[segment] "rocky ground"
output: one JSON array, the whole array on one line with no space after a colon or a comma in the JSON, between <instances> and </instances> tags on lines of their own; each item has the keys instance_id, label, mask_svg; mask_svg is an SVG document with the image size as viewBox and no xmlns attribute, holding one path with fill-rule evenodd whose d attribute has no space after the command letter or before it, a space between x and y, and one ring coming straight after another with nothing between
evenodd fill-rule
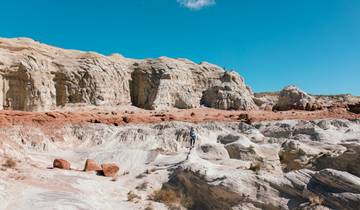
<instances>
[{"instance_id":1,"label":"rocky ground","mask_svg":"<svg viewBox=\"0 0 360 210\"><path fill-rule=\"evenodd\" d=\"M301 111L274 112L260 111L247 113L239 111L221 111L213 109L173 110L168 112L138 111L134 107L132 111L113 111L53 112L41 113L5 111L1 112L1 134L0 154L1 158L0 183L0 209L102 209L106 210L115 209L356 209L360 203L360 126L359 115L340 110L311 112ZM115 163L121 168L116 177L105 177L94 172L83 172L86 159L91 159L99 163ZM52 163L55 158L66 159L71 165L71 170L54 169ZM189 146L189 127L194 127L200 139L192 150Z\"/></svg>"},{"instance_id":2,"label":"rocky ground","mask_svg":"<svg viewBox=\"0 0 360 210\"><path fill-rule=\"evenodd\" d=\"M140 60L125 58L117 54L106 56L97 53L63 49L43 44L27 38L0 39L0 210L52 209L57 210L172 209L208 210L299 209L341 209L358 210L360 205L360 97L349 95L313 95L291 85L276 93L253 93L239 74L206 62L198 64L186 59L175 59L164 57ZM194 128L199 137L194 147L190 147L189 128Z\"/></svg>"}]
</instances>

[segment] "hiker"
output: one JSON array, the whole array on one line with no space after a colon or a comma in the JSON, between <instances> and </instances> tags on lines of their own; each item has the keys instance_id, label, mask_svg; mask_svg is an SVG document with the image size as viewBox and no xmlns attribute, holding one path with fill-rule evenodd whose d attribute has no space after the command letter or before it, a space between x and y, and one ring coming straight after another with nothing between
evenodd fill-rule
<instances>
[{"instance_id":1,"label":"hiker","mask_svg":"<svg viewBox=\"0 0 360 210\"><path fill-rule=\"evenodd\" d=\"M6 98L5 105L3 105L4 110L12 110L12 98Z\"/></svg>"},{"instance_id":2,"label":"hiker","mask_svg":"<svg viewBox=\"0 0 360 210\"><path fill-rule=\"evenodd\" d=\"M193 127L191 127L190 132L190 145L192 148L195 144L195 142L197 138L197 136Z\"/></svg>"}]
</instances>

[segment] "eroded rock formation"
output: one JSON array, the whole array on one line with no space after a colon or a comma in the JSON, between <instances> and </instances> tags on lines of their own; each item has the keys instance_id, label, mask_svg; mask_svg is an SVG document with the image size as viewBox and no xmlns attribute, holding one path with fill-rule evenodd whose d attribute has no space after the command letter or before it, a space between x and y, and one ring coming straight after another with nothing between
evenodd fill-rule
<instances>
[{"instance_id":1,"label":"eroded rock formation","mask_svg":"<svg viewBox=\"0 0 360 210\"><path fill-rule=\"evenodd\" d=\"M200 209L205 210L314 209L358 209L360 202L360 146L360 121L355 108L347 105L357 103L358 98L347 95L335 96L312 96L293 86L287 87L280 93L253 94L236 72L227 72L217 66L207 63L196 64L187 60L162 57L157 59L134 60L115 55L106 57L95 53L60 49L41 44L28 39L0 39L0 105L5 109L36 111L59 109L52 112L1 112L0 127L0 209L132 209ZM125 110L120 106L131 104L145 109L192 108L203 106L229 110L204 109L153 111L129 107ZM315 112L292 111L278 112L263 111L247 112L231 110L253 110L259 108L269 110L273 105L275 110L317 110L320 102L322 110ZM194 128L198 136L195 147L190 147L189 128ZM78 112L72 107L76 105L96 106L100 109L84 109ZM83 172L96 171L106 177ZM54 167L73 170L51 170L51 163ZM59 159L52 162L57 156L70 161ZM72 112L62 111L68 107ZM100 163L112 163L99 165L94 160ZM86 161L85 170L82 164Z\"/></svg>"},{"instance_id":2,"label":"eroded rock formation","mask_svg":"<svg viewBox=\"0 0 360 210\"><path fill-rule=\"evenodd\" d=\"M125 58L119 55L105 56L96 53L62 49L39 43L29 39L20 38L16 39L0 39L0 108L30 111L40 111L49 110L73 104L77 104L101 106L133 105L147 109L158 109L175 107L180 109L199 107L202 103L206 106L222 109L255 109L256 107L252 99L252 94L246 86L240 76L233 72L226 72L220 67L207 63L196 64L188 60L182 59L172 59L164 57L156 59L135 60Z\"/></svg>"},{"instance_id":3,"label":"eroded rock formation","mask_svg":"<svg viewBox=\"0 0 360 210\"><path fill-rule=\"evenodd\" d=\"M315 98L311 96L297 87L295 86L287 86L280 92L279 97L277 103L274 107L275 110L284 111L294 109L311 111L321 109L321 106L317 104Z\"/></svg>"},{"instance_id":4,"label":"eroded rock formation","mask_svg":"<svg viewBox=\"0 0 360 210\"><path fill-rule=\"evenodd\" d=\"M227 110L231 109L238 110L253 110L258 108L255 104L252 98L253 98L251 90L246 86L242 78L234 72L225 72L219 80L221 81L218 85L213 85L205 90L203 95L201 99L201 104L206 105L204 106Z\"/></svg>"},{"instance_id":5,"label":"eroded rock formation","mask_svg":"<svg viewBox=\"0 0 360 210\"><path fill-rule=\"evenodd\" d=\"M133 103L136 106L148 109L158 109L170 107L174 107L183 109L190 108L195 108L201 105L214 108L223 109L239 109L237 110L257 109L252 99L252 93L248 90L240 76L233 72L226 72L217 66L204 62L198 65L188 60L182 59L173 59L162 57L158 59L148 59L134 64L134 70L132 74L131 90Z\"/></svg>"}]
</instances>

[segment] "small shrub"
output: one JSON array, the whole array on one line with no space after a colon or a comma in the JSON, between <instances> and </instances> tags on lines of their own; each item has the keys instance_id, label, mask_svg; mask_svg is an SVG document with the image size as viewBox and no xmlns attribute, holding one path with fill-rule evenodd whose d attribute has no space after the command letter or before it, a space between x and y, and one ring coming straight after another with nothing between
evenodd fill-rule
<instances>
[{"instance_id":1,"label":"small shrub","mask_svg":"<svg viewBox=\"0 0 360 210\"><path fill-rule=\"evenodd\" d=\"M139 190L146 190L148 186L148 182L143 182L143 183L137 186L136 189Z\"/></svg>"},{"instance_id":2,"label":"small shrub","mask_svg":"<svg viewBox=\"0 0 360 210\"><path fill-rule=\"evenodd\" d=\"M154 205L153 207L152 203L149 203L145 209L143 210L155 210Z\"/></svg>"},{"instance_id":3,"label":"small shrub","mask_svg":"<svg viewBox=\"0 0 360 210\"><path fill-rule=\"evenodd\" d=\"M141 179L145 177L146 177L145 173L143 173L138 175L137 174L136 179Z\"/></svg>"},{"instance_id":4,"label":"small shrub","mask_svg":"<svg viewBox=\"0 0 360 210\"><path fill-rule=\"evenodd\" d=\"M128 123L130 122L129 118L126 116L123 117L123 122Z\"/></svg>"},{"instance_id":5,"label":"small shrub","mask_svg":"<svg viewBox=\"0 0 360 210\"><path fill-rule=\"evenodd\" d=\"M260 171L261 167L261 162L256 162L255 164L251 164L249 170L251 170L257 173L258 172Z\"/></svg>"},{"instance_id":6,"label":"small shrub","mask_svg":"<svg viewBox=\"0 0 360 210\"><path fill-rule=\"evenodd\" d=\"M182 193L177 189L173 187L168 185L165 185L159 190L154 191L152 195L148 198L150 199L157 202L164 203L171 210L179 210L184 209L183 206L187 209L192 209L194 204L194 203L193 199L185 194Z\"/></svg>"},{"instance_id":7,"label":"small shrub","mask_svg":"<svg viewBox=\"0 0 360 210\"><path fill-rule=\"evenodd\" d=\"M310 206L315 206L322 205L322 204L324 201L324 199L319 196L315 195L314 196L310 196L309 198Z\"/></svg>"},{"instance_id":8,"label":"small shrub","mask_svg":"<svg viewBox=\"0 0 360 210\"><path fill-rule=\"evenodd\" d=\"M192 209L190 208L193 207L194 203L191 197L187 196L183 196L181 199L181 205L188 209Z\"/></svg>"},{"instance_id":9,"label":"small shrub","mask_svg":"<svg viewBox=\"0 0 360 210\"><path fill-rule=\"evenodd\" d=\"M16 161L10 157L9 156L6 160L6 161L3 165L4 167L11 168L15 168L16 166Z\"/></svg>"},{"instance_id":10,"label":"small shrub","mask_svg":"<svg viewBox=\"0 0 360 210\"><path fill-rule=\"evenodd\" d=\"M135 199L141 199L141 197L133 192L131 191L129 191L127 195L128 201L133 201Z\"/></svg>"}]
</instances>

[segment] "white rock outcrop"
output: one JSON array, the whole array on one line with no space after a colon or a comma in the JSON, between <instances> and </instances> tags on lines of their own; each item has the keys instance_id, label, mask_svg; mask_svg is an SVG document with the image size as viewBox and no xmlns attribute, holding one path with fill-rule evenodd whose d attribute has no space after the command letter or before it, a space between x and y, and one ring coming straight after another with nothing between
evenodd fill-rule
<instances>
[{"instance_id":1,"label":"white rock outcrop","mask_svg":"<svg viewBox=\"0 0 360 210\"><path fill-rule=\"evenodd\" d=\"M156 59L148 59L134 63L134 70L132 73L131 89L133 104L139 107L149 109L158 109L170 107L174 107L182 109L199 107L201 105L214 108L223 109L242 109L240 110L257 109L252 99L253 95L247 88L242 78L234 72L227 72L215 65L203 62L199 65L185 59L174 59L163 57Z\"/></svg>"},{"instance_id":2,"label":"white rock outcrop","mask_svg":"<svg viewBox=\"0 0 360 210\"><path fill-rule=\"evenodd\" d=\"M0 107L29 111L41 111L53 109L59 106L63 106L72 103L80 103L96 105L113 105L130 103L129 84L130 74L128 66L131 63L129 59L125 59L119 56L112 56L106 57L95 53L61 49L38 43L30 39L19 38L17 39L0 39L0 78L1 82L0 103Z\"/></svg>"},{"instance_id":3,"label":"white rock outcrop","mask_svg":"<svg viewBox=\"0 0 360 210\"><path fill-rule=\"evenodd\" d=\"M133 105L146 109L179 108L183 109L198 107L202 104L209 107L224 109L239 109L248 110L257 108L252 99L253 95L244 83L242 78L234 72L227 72L218 66L207 63L197 64L185 59L173 59L164 57L141 60L128 59L116 54L111 56L104 56L96 53L62 49L46 45L26 38L6 39L0 39L0 108L30 111L41 111L50 110L64 106L76 104L102 106Z\"/></svg>"},{"instance_id":4,"label":"white rock outcrop","mask_svg":"<svg viewBox=\"0 0 360 210\"><path fill-rule=\"evenodd\" d=\"M153 124L135 124L120 126L107 125L102 123L74 124L51 128L47 126L14 126L2 128L0 147L0 209L12 209L17 210L37 208L42 209L143 209L150 201L155 205L155 209L164 210L170 207L148 199L158 190L166 188L176 190L180 204L189 209L217 210L256 209L340 209L357 210L360 203L359 152L360 136L360 120L344 120L328 119L315 121L293 120L259 122L248 125L244 123L228 122L211 122L194 124L182 122L165 122ZM112 180L82 171L84 163L88 158L100 163L109 162L117 164L120 168L119 179ZM61 170L47 169L54 159L59 157L68 160L74 170ZM190 149L189 132L192 126L197 133L198 139L194 148ZM141 197L134 202L128 200L129 191ZM10 157L17 162L12 167L4 161ZM253 138L255 133L262 134L263 138Z\"/></svg>"}]
</instances>

